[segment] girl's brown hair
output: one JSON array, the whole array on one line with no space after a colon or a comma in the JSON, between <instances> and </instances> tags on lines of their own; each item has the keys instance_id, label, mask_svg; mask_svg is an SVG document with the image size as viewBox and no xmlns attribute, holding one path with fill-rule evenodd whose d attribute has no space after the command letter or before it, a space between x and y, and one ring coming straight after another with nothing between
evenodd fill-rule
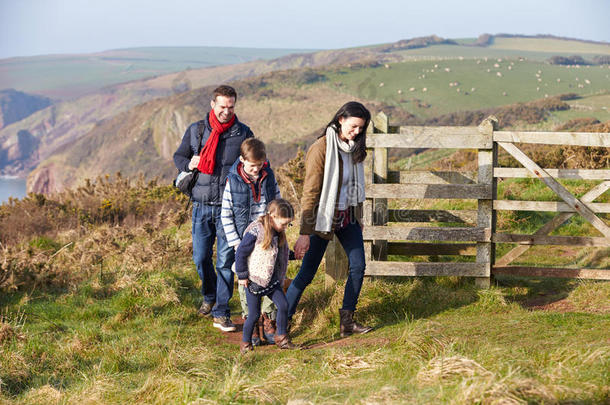
<instances>
[{"instance_id":1,"label":"girl's brown hair","mask_svg":"<svg viewBox=\"0 0 610 405\"><path fill-rule=\"evenodd\" d=\"M271 246L275 230L274 229L271 222L271 215L285 219L290 218L294 218L294 210L291 204L287 200L279 198L272 201L268 204L266 213L258 220L263 224L264 232L265 232L261 247L266 250ZM286 244L287 244L286 236L284 231L278 232L278 248Z\"/></svg>"}]
</instances>

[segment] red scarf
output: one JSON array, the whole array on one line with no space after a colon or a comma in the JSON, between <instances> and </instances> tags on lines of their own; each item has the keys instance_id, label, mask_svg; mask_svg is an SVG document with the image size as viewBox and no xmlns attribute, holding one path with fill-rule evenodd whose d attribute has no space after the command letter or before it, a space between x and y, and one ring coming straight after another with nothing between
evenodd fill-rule
<instances>
[{"instance_id":1,"label":"red scarf","mask_svg":"<svg viewBox=\"0 0 610 405\"><path fill-rule=\"evenodd\" d=\"M213 110L209 114L209 122L212 128L212 131L205 145L202 149L200 155L200 160L197 168L201 173L208 174L212 174L215 166L215 157L220 135L232 126L236 119L235 114L228 123L220 123Z\"/></svg>"}]
</instances>

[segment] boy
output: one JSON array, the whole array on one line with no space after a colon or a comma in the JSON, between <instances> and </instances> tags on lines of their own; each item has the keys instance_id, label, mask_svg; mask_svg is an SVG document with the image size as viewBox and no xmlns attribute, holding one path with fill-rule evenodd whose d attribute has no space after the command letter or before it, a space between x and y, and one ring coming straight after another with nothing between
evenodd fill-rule
<instances>
[{"instance_id":1,"label":"boy","mask_svg":"<svg viewBox=\"0 0 610 405\"><path fill-rule=\"evenodd\" d=\"M221 220L228 244L236 250L241 241L245 230L248 225L266 212L267 204L273 200L281 197L279 187L267 160L265 146L263 142L255 138L248 138L241 143L239 159L233 164L228 174L222 202ZM265 297L262 302L262 313L264 336L269 343L274 343L275 321L277 309L269 297ZM248 311L244 287L239 285L239 292L243 318L247 318ZM256 327L252 339L253 345L258 345L262 342Z\"/></svg>"}]
</instances>

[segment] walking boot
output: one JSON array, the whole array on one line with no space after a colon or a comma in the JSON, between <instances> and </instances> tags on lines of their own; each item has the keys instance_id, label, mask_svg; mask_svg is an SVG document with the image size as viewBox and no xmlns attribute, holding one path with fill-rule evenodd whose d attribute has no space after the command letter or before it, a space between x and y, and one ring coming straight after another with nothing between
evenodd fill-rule
<instances>
[{"instance_id":1,"label":"walking boot","mask_svg":"<svg viewBox=\"0 0 610 405\"><path fill-rule=\"evenodd\" d=\"M268 317L264 312L258 322L263 324L263 335L269 344L274 344L275 340L274 340L276 332L276 322Z\"/></svg>"},{"instance_id":2,"label":"walking boot","mask_svg":"<svg viewBox=\"0 0 610 405\"><path fill-rule=\"evenodd\" d=\"M253 347L251 342L248 342L240 341L240 353L243 355L251 351L253 351Z\"/></svg>"},{"instance_id":3,"label":"walking boot","mask_svg":"<svg viewBox=\"0 0 610 405\"><path fill-rule=\"evenodd\" d=\"M292 343L290 338L288 334L284 334L286 335L276 335L275 338L275 343L278 348L283 349L298 349L301 347L297 345Z\"/></svg>"},{"instance_id":4,"label":"walking boot","mask_svg":"<svg viewBox=\"0 0 610 405\"><path fill-rule=\"evenodd\" d=\"M361 325L353 320L354 311L346 310L339 310L340 318L340 333L341 337L346 337L352 335L353 333L362 334L366 333L372 330L374 328L370 327Z\"/></svg>"}]
</instances>

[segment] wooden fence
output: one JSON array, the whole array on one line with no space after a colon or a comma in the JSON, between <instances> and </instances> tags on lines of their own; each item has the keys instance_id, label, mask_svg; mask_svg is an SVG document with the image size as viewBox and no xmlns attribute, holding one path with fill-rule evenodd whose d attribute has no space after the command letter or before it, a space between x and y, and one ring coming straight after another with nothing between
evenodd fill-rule
<instances>
[{"instance_id":1,"label":"wooden fence","mask_svg":"<svg viewBox=\"0 0 610 405\"><path fill-rule=\"evenodd\" d=\"M541 168L514 144L521 143L602 147L610 147L610 133L538 132L496 131L496 117L489 117L477 127L436 127L390 126L387 116L380 112L374 119L367 135L367 148L370 148L365 164L366 192L364 231L367 276L474 276L477 286L489 287L491 275L507 275L582 278L610 280L610 270L513 266L509 265L533 245L560 245L610 247L610 228L597 214L610 212L610 204L593 202L610 188L610 170L554 169ZM388 171L388 148L477 149L478 172L401 171L397 172ZM561 202L497 200L497 178L538 177L560 198ZM556 216L533 234L496 233L496 215L498 210L558 212ZM388 199L444 199L476 200L476 209L453 210L393 209L388 204ZM326 252L326 279L329 284L347 276L347 258L335 237ZM603 237L548 236L575 214L580 215L601 233ZM424 262L388 261L388 255L476 256L475 261ZM557 179L602 180L580 199L571 194ZM524 168L502 168L497 165L498 147L503 148L521 164ZM496 260L496 243L515 243L519 245ZM440 226L429 226L436 222Z\"/></svg>"}]
</instances>

